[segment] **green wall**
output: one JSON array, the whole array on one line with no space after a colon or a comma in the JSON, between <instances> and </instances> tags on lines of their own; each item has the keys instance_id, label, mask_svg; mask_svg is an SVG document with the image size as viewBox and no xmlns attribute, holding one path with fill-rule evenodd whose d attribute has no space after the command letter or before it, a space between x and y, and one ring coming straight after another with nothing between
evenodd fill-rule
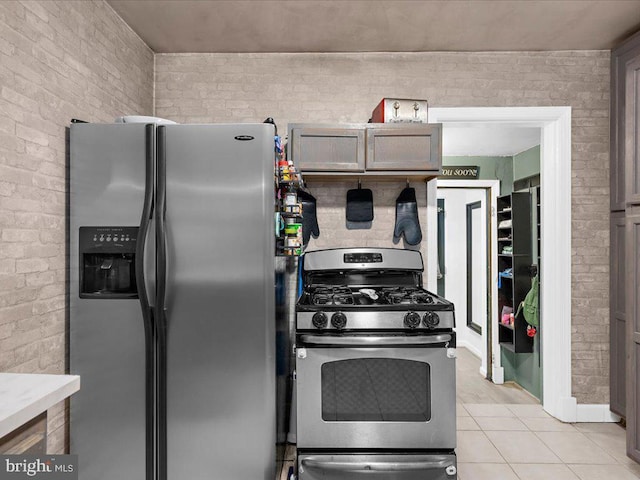
<instances>
[{"instance_id":1,"label":"green wall","mask_svg":"<svg viewBox=\"0 0 640 480\"><path fill-rule=\"evenodd\" d=\"M513 182L520 179L529 177L540 174L540 147L539 145L512 156L443 156L443 166L453 166L476 165L480 167L479 175L479 179L484 180L500 180L501 184L500 195L505 195L511 193L513 189Z\"/></svg>"},{"instance_id":2,"label":"green wall","mask_svg":"<svg viewBox=\"0 0 640 480\"><path fill-rule=\"evenodd\" d=\"M479 180L500 180L500 194L505 195L511 193L513 189L513 181L540 174L540 146L538 145L513 156L443 156L443 166L454 166L475 165L479 166ZM542 396L542 381L540 363L540 352L538 338L534 338L534 352L526 354L516 354L501 348L501 357L505 381L514 381L540 400Z\"/></svg>"},{"instance_id":3,"label":"green wall","mask_svg":"<svg viewBox=\"0 0 640 480\"><path fill-rule=\"evenodd\" d=\"M443 156L443 166L452 166L475 165L479 166L479 180L501 180L501 195L509 194L512 190L513 180L513 157L509 156Z\"/></svg>"},{"instance_id":4,"label":"green wall","mask_svg":"<svg viewBox=\"0 0 640 480\"><path fill-rule=\"evenodd\" d=\"M513 156L513 181L541 174L540 173L540 145L538 145Z\"/></svg>"},{"instance_id":5,"label":"green wall","mask_svg":"<svg viewBox=\"0 0 640 480\"><path fill-rule=\"evenodd\" d=\"M533 353L514 353L501 347L501 363L504 370L504 381L512 381L518 384L534 396L540 400L542 399L542 378L540 348L538 334L534 339Z\"/></svg>"}]
</instances>

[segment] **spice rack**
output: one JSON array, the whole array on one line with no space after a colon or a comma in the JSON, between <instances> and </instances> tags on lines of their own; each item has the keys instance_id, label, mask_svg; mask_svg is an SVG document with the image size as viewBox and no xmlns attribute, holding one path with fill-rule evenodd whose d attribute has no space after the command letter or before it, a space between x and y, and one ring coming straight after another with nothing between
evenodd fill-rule
<instances>
[{"instance_id":1,"label":"spice rack","mask_svg":"<svg viewBox=\"0 0 640 480\"><path fill-rule=\"evenodd\" d=\"M275 136L275 143L275 203L274 222L276 242L276 256L298 256L303 253L302 220L302 206L298 199L297 192L302 185L302 179L292 162L287 160L281 137Z\"/></svg>"}]
</instances>

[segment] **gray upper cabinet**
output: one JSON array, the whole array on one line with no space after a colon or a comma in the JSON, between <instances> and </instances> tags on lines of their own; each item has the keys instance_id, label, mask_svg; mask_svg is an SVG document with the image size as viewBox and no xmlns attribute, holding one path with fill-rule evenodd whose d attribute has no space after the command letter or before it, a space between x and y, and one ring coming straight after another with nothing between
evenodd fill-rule
<instances>
[{"instance_id":1,"label":"gray upper cabinet","mask_svg":"<svg viewBox=\"0 0 640 480\"><path fill-rule=\"evenodd\" d=\"M350 175L377 175L392 174L429 177L438 175L441 171L442 145L442 124L293 124L289 128L289 154L299 170L305 174Z\"/></svg>"},{"instance_id":2,"label":"gray upper cabinet","mask_svg":"<svg viewBox=\"0 0 640 480\"><path fill-rule=\"evenodd\" d=\"M610 174L611 188L610 205L611 211L624 211L627 204L640 203L640 181L638 173L640 158L637 138L632 132L637 131L639 122L640 72L638 71L640 58L640 33L636 35L611 52L611 89L610 156Z\"/></svg>"},{"instance_id":3,"label":"gray upper cabinet","mask_svg":"<svg viewBox=\"0 0 640 480\"><path fill-rule=\"evenodd\" d=\"M640 128L640 53L636 57L626 62L625 114L624 157L626 182L625 183L625 197L627 205L640 205L640 140L639 136Z\"/></svg>"},{"instance_id":4,"label":"gray upper cabinet","mask_svg":"<svg viewBox=\"0 0 640 480\"><path fill-rule=\"evenodd\" d=\"M366 165L366 170L398 170L421 171L439 171L441 166L441 125L399 125L373 124L367 128L366 135L367 146Z\"/></svg>"},{"instance_id":5,"label":"gray upper cabinet","mask_svg":"<svg viewBox=\"0 0 640 480\"><path fill-rule=\"evenodd\" d=\"M289 133L289 153L300 171L307 172L337 171L342 172L363 172L365 168L365 132L359 125L340 125L330 126L297 124L299 125L291 125Z\"/></svg>"}]
</instances>

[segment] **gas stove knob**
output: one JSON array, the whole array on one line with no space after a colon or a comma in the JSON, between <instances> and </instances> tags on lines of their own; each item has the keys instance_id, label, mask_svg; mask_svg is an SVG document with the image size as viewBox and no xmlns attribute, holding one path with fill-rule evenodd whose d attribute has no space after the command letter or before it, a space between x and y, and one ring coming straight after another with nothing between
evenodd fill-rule
<instances>
[{"instance_id":1,"label":"gas stove knob","mask_svg":"<svg viewBox=\"0 0 640 480\"><path fill-rule=\"evenodd\" d=\"M314 314L312 318L312 322L313 326L319 329L325 328L328 324L328 319L326 314L322 312L318 312Z\"/></svg>"},{"instance_id":2,"label":"gas stove knob","mask_svg":"<svg viewBox=\"0 0 640 480\"><path fill-rule=\"evenodd\" d=\"M331 322L332 326L338 329L342 329L346 326L347 320L346 315L340 312L338 312L333 314L331 318Z\"/></svg>"},{"instance_id":3,"label":"gas stove knob","mask_svg":"<svg viewBox=\"0 0 640 480\"><path fill-rule=\"evenodd\" d=\"M417 328L420 324L421 319L419 314L415 312L409 312L405 315L404 320L404 325L409 328L413 329Z\"/></svg>"},{"instance_id":4,"label":"gas stove knob","mask_svg":"<svg viewBox=\"0 0 640 480\"><path fill-rule=\"evenodd\" d=\"M434 312L426 312L423 318L423 322L426 328L434 329L439 323L440 321L438 314Z\"/></svg>"}]
</instances>

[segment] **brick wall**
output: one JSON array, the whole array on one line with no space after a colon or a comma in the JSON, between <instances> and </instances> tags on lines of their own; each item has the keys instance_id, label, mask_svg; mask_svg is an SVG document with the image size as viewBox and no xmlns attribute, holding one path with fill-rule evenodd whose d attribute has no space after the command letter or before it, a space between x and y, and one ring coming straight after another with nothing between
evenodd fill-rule
<instances>
[{"instance_id":1,"label":"brick wall","mask_svg":"<svg viewBox=\"0 0 640 480\"><path fill-rule=\"evenodd\" d=\"M477 106L569 106L573 107L572 132L572 223L573 393L580 403L608 403L608 340L609 162L608 158L609 92L609 51L563 51L557 52L314 54L156 54L156 114L181 122L236 122L259 121L272 115L284 133L288 122L366 122L373 108L382 97L425 98L436 107ZM339 200L347 185L335 185L336 196L320 226L327 243L333 234L341 240L346 232ZM365 242L376 243L381 239L388 244L391 226L375 223L376 230L347 232L349 239L361 234ZM369 188L382 189L391 199L400 186L386 183L377 186L368 183ZM381 216L391 219L386 211Z\"/></svg>"},{"instance_id":2,"label":"brick wall","mask_svg":"<svg viewBox=\"0 0 640 480\"><path fill-rule=\"evenodd\" d=\"M362 188L369 188L373 191L374 209L374 219L369 229L346 229L346 212L345 207L347 190L357 188L357 181L316 181L307 177L307 185L309 192L316 196L318 209L317 215L320 232L318 239L311 238L308 248L310 250L339 247L380 247L420 249L426 264L426 241L427 232L426 217L427 197L426 184L422 182L411 182L410 186L415 188L420 225L422 230L423 241L417 246L405 245L403 238L397 244L393 243L393 234L395 222L395 200L407 184L403 181L383 181L371 182L365 179L362 183Z\"/></svg>"},{"instance_id":3,"label":"brick wall","mask_svg":"<svg viewBox=\"0 0 640 480\"><path fill-rule=\"evenodd\" d=\"M153 114L153 53L103 1L43 1L0 1L0 371L36 373L65 373L65 130L71 118L110 122L119 114ZM64 403L49 411L49 453L59 453L65 450L65 418Z\"/></svg>"}]
</instances>

